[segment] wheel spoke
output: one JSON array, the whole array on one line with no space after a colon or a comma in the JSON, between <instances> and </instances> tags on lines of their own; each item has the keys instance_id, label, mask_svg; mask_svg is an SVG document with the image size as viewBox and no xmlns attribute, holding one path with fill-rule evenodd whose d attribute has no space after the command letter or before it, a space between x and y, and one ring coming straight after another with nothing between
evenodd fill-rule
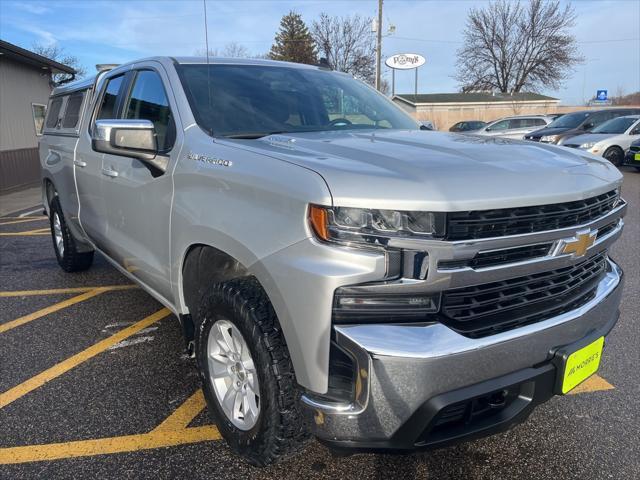
<instances>
[{"instance_id":1,"label":"wheel spoke","mask_svg":"<svg viewBox=\"0 0 640 480\"><path fill-rule=\"evenodd\" d=\"M235 401L237 392L232 388L228 388L224 397L222 401L222 405L225 409L230 417L233 418Z\"/></svg>"},{"instance_id":2,"label":"wheel spoke","mask_svg":"<svg viewBox=\"0 0 640 480\"><path fill-rule=\"evenodd\" d=\"M248 410L254 418L257 417L258 413L258 406L256 400L256 396L253 390L248 388L245 394L246 402L248 405Z\"/></svg>"},{"instance_id":3,"label":"wheel spoke","mask_svg":"<svg viewBox=\"0 0 640 480\"><path fill-rule=\"evenodd\" d=\"M236 353L237 351L235 347L233 339L232 339L228 329L225 327L223 327L219 329L223 341L226 345L227 349L226 350L233 353Z\"/></svg>"}]
</instances>

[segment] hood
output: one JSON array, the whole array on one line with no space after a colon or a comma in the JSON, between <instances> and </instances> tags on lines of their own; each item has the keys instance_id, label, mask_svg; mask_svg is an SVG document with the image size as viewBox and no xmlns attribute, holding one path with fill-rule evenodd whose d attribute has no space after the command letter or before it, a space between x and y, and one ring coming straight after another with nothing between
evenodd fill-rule
<instances>
[{"instance_id":1,"label":"hood","mask_svg":"<svg viewBox=\"0 0 640 480\"><path fill-rule=\"evenodd\" d=\"M582 199L606 192L620 185L622 176L612 164L588 153L532 142L481 136L411 130L314 132L285 135L274 135L256 140L223 140L225 143L290 162L315 171L326 181L335 205L369 208L446 211L498 208L556 203Z\"/></svg>"},{"instance_id":2,"label":"hood","mask_svg":"<svg viewBox=\"0 0 640 480\"><path fill-rule=\"evenodd\" d=\"M590 133L588 134L584 134L572 137L564 143L566 144L577 145L594 142L595 143L605 140L610 139L618 135L619 134L598 134Z\"/></svg>"},{"instance_id":3,"label":"hood","mask_svg":"<svg viewBox=\"0 0 640 480\"><path fill-rule=\"evenodd\" d=\"M552 135L556 135L568 133L578 130L568 127L560 127L546 128L547 127L540 129L526 135L529 137L536 137L536 138L544 136Z\"/></svg>"}]
</instances>

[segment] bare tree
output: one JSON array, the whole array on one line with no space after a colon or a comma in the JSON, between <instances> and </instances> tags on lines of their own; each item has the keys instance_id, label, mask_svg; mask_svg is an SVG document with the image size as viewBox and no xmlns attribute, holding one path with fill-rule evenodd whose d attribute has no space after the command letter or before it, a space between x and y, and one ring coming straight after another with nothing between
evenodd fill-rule
<instances>
[{"instance_id":1,"label":"bare tree","mask_svg":"<svg viewBox=\"0 0 640 480\"><path fill-rule=\"evenodd\" d=\"M45 57L72 68L76 71L75 77L80 78L84 77L88 70L82 65L77 57L66 53L65 49L55 44L45 46L45 45L34 43L32 46L32 51L37 54ZM57 84L74 78L71 74L61 73L54 73L52 76L52 81Z\"/></svg>"},{"instance_id":2,"label":"bare tree","mask_svg":"<svg viewBox=\"0 0 640 480\"><path fill-rule=\"evenodd\" d=\"M237 42L233 41L226 44L221 50L215 49L209 49L209 56L212 57L241 58L252 58L252 56L247 48L243 45ZM206 56L206 49L201 49L196 51L196 55Z\"/></svg>"},{"instance_id":3,"label":"bare tree","mask_svg":"<svg viewBox=\"0 0 640 480\"><path fill-rule=\"evenodd\" d=\"M584 60L578 53L576 40L568 30L575 24L576 16L570 3L561 8L559 0L530 0L525 6L518 0L494 0L485 8L472 8L469 13L464 38L464 44L458 52L457 71L456 78L461 84L463 91L476 90L488 90L508 93L526 90L537 91L543 88L559 88L575 66Z\"/></svg>"},{"instance_id":4,"label":"bare tree","mask_svg":"<svg viewBox=\"0 0 640 480\"><path fill-rule=\"evenodd\" d=\"M320 57L326 58L331 68L335 70L348 73L372 85L375 83L375 37L370 29L372 19L357 15L346 17L329 16L325 13L321 13L317 21L312 22L311 33L317 46Z\"/></svg>"}]
</instances>

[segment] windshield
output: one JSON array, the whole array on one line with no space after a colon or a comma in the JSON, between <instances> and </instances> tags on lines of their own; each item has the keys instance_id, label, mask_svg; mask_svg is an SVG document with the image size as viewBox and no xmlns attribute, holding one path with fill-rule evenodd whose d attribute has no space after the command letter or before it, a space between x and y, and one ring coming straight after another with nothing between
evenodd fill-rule
<instances>
[{"instance_id":1,"label":"windshield","mask_svg":"<svg viewBox=\"0 0 640 480\"><path fill-rule=\"evenodd\" d=\"M256 138L273 133L366 129L419 129L418 123L374 90L349 76L328 71L281 66L245 65L193 64L179 66L179 73L197 122L205 130L216 136L224 136L236 138Z\"/></svg>"},{"instance_id":2,"label":"windshield","mask_svg":"<svg viewBox=\"0 0 640 480\"><path fill-rule=\"evenodd\" d=\"M592 133L607 134L621 134L626 132L632 125L639 120L636 118L622 117L618 117L605 122L592 130Z\"/></svg>"},{"instance_id":3,"label":"windshield","mask_svg":"<svg viewBox=\"0 0 640 480\"><path fill-rule=\"evenodd\" d=\"M546 128L575 128L579 126L587 117L591 115L591 112L578 112L574 113L566 114L558 118L546 126Z\"/></svg>"}]
</instances>

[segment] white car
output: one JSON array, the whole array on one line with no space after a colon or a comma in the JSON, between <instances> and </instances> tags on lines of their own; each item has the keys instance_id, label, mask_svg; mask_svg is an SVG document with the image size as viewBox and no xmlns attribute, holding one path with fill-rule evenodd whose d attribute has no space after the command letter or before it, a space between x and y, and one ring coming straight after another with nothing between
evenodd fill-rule
<instances>
[{"instance_id":1,"label":"white car","mask_svg":"<svg viewBox=\"0 0 640 480\"><path fill-rule=\"evenodd\" d=\"M532 115L534 116L521 116L507 117L490 123L479 130L472 132L476 135L489 136L494 136L506 138L523 139L525 135L532 132L543 128L554 120L553 116Z\"/></svg>"},{"instance_id":2,"label":"white car","mask_svg":"<svg viewBox=\"0 0 640 480\"><path fill-rule=\"evenodd\" d=\"M631 115L612 119L595 128L589 133L568 138L560 144L566 147L582 149L596 155L601 156L610 161L617 166L621 165L623 159L626 152L634 141L640 139L640 115Z\"/></svg>"}]
</instances>

